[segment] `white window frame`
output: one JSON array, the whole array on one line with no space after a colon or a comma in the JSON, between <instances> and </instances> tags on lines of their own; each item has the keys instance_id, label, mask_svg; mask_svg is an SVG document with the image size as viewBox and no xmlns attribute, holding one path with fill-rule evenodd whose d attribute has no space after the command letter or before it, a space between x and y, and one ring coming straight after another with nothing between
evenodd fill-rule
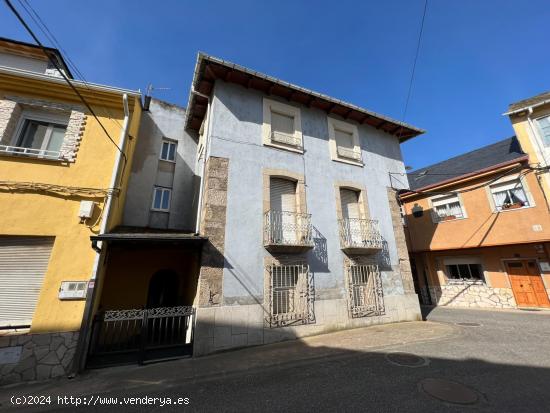
<instances>
[{"instance_id":1,"label":"white window frame","mask_svg":"<svg viewBox=\"0 0 550 413\"><path fill-rule=\"evenodd\" d=\"M262 137L262 141L264 145L299 153L303 153L303 137L301 125L301 119L300 108L267 98L263 98L263 116ZM275 112L285 116L293 117L294 121L294 135L288 135L289 142L287 143L273 139L273 133L271 125L271 116L272 112ZM290 142L294 140L294 144Z\"/></svg>"},{"instance_id":2,"label":"white window frame","mask_svg":"<svg viewBox=\"0 0 550 413\"><path fill-rule=\"evenodd\" d=\"M172 190L173 189L164 187L158 186L154 186L151 207L151 211L162 212L169 212L170 210L171 200ZM160 203L161 207L159 208L155 208L155 202L156 194L157 192L161 192L161 201ZM162 201L165 193L168 193L168 206L166 209L162 208Z\"/></svg>"},{"instance_id":3,"label":"white window frame","mask_svg":"<svg viewBox=\"0 0 550 413\"><path fill-rule=\"evenodd\" d=\"M521 210L534 207L535 203L532 195L529 189L525 176L518 174L514 174L509 176L504 177L491 184L486 187L487 191L487 194L491 208L494 213L508 212L512 211ZM523 206L518 208L512 208L498 209L495 202L494 193L494 187L500 185L508 183L512 183L514 181L519 181L525 194L527 199L528 205Z\"/></svg>"},{"instance_id":4,"label":"white window frame","mask_svg":"<svg viewBox=\"0 0 550 413\"><path fill-rule=\"evenodd\" d=\"M357 125L336 119L332 117L327 117L328 122L329 140L329 147L332 160L362 167L364 165L362 159L362 153ZM357 158L344 156L338 152L338 147L336 137L336 130L351 134L354 147L353 151L357 154Z\"/></svg>"},{"instance_id":5,"label":"white window frame","mask_svg":"<svg viewBox=\"0 0 550 413\"><path fill-rule=\"evenodd\" d=\"M550 114L540 116L535 119L536 126L536 130L538 137L535 138L538 138L541 144L542 148L548 150L550 149L550 145L545 145L544 140L544 136L540 122L543 119L548 119L550 122Z\"/></svg>"},{"instance_id":6,"label":"white window frame","mask_svg":"<svg viewBox=\"0 0 550 413\"><path fill-rule=\"evenodd\" d=\"M18 154L41 158L56 159L61 158L61 151L52 151L46 149L50 141L53 130L52 124L65 126L67 129L70 117L70 114L63 115L52 113L46 111L28 110L23 110L20 116L16 127L10 141L10 146L5 148L0 148L8 153ZM48 128L40 149L34 149L17 145L25 124L26 120L49 123Z\"/></svg>"},{"instance_id":7,"label":"white window frame","mask_svg":"<svg viewBox=\"0 0 550 413\"><path fill-rule=\"evenodd\" d=\"M487 277L482 260L482 259L476 256L460 256L458 257L450 257L442 259L441 263L443 268L443 273L445 277L446 283L450 285L455 284L487 284ZM479 265L481 270L480 273L482 279L464 278L458 279L449 277L447 270L448 265Z\"/></svg>"},{"instance_id":8,"label":"white window frame","mask_svg":"<svg viewBox=\"0 0 550 413\"><path fill-rule=\"evenodd\" d=\"M163 161L174 163L176 162L177 149L178 143L177 141L166 138L162 138L161 146L159 154L159 159ZM163 153L163 148L166 143L168 145L167 156L169 155L171 146L174 146L174 159L163 158L162 151Z\"/></svg>"},{"instance_id":9,"label":"white window frame","mask_svg":"<svg viewBox=\"0 0 550 413\"><path fill-rule=\"evenodd\" d=\"M468 218L468 217L461 194L452 195L450 194L448 195L441 195L435 196L429 199L429 204L431 212L431 217L433 222L437 224L441 223L454 221ZM447 219L439 217L436 210L436 205L433 205L439 201L439 200L449 198L449 202L444 204L447 205L458 201L462 212L462 216L451 219Z\"/></svg>"}]
</instances>

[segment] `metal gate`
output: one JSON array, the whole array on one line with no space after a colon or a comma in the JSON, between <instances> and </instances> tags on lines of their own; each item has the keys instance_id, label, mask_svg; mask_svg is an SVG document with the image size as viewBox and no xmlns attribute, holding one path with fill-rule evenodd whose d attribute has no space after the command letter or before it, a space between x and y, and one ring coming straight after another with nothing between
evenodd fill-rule
<instances>
[{"instance_id":1,"label":"metal gate","mask_svg":"<svg viewBox=\"0 0 550 413\"><path fill-rule=\"evenodd\" d=\"M184 357L192 355L193 334L195 321L195 308L188 306L177 306L146 309L112 310L101 312L95 317L93 325L87 366L92 368L112 365L134 363L143 364L147 362Z\"/></svg>"}]
</instances>

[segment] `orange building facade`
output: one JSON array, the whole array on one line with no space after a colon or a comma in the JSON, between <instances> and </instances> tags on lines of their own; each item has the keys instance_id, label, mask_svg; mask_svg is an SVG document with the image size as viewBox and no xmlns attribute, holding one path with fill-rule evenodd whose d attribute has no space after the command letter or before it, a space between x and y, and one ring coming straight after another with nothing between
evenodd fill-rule
<instances>
[{"instance_id":1,"label":"orange building facade","mask_svg":"<svg viewBox=\"0 0 550 413\"><path fill-rule=\"evenodd\" d=\"M515 308L519 307L540 308L550 307L550 221L549 206L540 172L530 161L530 155L524 152L518 138L514 137L408 174L411 191L400 194L405 216L405 228L417 292L424 304L470 307Z\"/></svg>"}]
</instances>

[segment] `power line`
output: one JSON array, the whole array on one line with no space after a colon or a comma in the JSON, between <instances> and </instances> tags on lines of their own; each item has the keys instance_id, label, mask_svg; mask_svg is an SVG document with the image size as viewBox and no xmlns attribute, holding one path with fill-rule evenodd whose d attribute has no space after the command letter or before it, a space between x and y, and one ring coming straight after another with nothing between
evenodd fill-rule
<instances>
[{"instance_id":1,"label":"power line","mask_svg":"<svg viewBox=\"0 0 550 413\"><path fill-rule=\"evenodd\" d=\"M410 79L402 118L402 122L405 122L406 117L408 109L414 78L416 67L417 62L419 54L424 25L426 14L427 12L428 0L425 0L425 2L421 22L420 29L418 37L416 50ZM400 140L403 131L403 127L402 125L398 136Z\"/></svg>"},{"instance_id":2,"label":"power line","mask_svg":"<svg viewBox=\"0 0 550 413\"><path fill-rule=\"evenodd\" d=\"M60 43L44 21L27 0L18 0L21 5L40 30L49 40L64 56L69 66L80 78L88 90L91 90L85 77L70 57L67 51L62 47ZM106 107L102 109L112 121L113 121L121 128L123 128L121 124Z\"/></svg>"},{"instance_id":3,"label":"power line","mask_svg":"<svg viewBox=\"0 0 550 413\"><path fill-rule=\"evenodd\" d=\"M107 137L123 156L126 164L127 159L125 154L110 135L103 124L99 119L90 105L73 84L56 62L51 56L35 34L9 0L4 0L10 9L34 40L41 48L50 62L56 69L86 107L101 127Z\"/></svg>"}]
</instances>

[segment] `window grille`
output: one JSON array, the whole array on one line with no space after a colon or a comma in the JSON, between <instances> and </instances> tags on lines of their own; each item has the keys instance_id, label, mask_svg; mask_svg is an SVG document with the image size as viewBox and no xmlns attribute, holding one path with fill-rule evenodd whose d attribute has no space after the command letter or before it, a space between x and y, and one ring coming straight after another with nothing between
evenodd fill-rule
<instances>
[{"instance_id":1,"label":"window grille","mask_svg":"<svg viewBox=\"0 0 550 413\"><path fill-rule=\"evenodd\" d=\"M309 307L310 296L309 285L309 266L302 264L295 264L293 265L272 265L269 267L270 277L270 323L272 327L276 327L293 324L305 324L310 320Z\"/></svg>"},{"instance_id":2,"label":"window grille","mask_svg":"<svg viewBox=\"0 0 550 413\"><path fill-rule=\"evenodd\" d=\"M385 312L383 298L383 293L378 265L374 264L360 265L353 264L348 266L347 270L348 292L348 300L350 313L353 318L382 315Z\"/></svg>"}]
</instances>

